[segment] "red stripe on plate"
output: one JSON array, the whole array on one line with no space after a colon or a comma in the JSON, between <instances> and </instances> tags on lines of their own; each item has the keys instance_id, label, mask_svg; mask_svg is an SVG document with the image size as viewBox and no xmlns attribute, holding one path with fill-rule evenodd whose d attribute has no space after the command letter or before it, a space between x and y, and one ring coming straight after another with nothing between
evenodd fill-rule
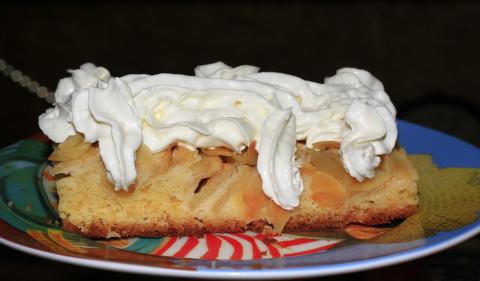
<instances>
[{"instance_id":1,"label":"red stripe on plate","mask_svg":"<svg viewBox=\"0 0 480 281\"><path fill-rule=\"evenodd\" d=\"M323 251L329 250L330 249L339 243L340 242L335 242L335 243L319 247L304 251L286 254L285 253L284 257L288 257L304 255L317 253Z\"/></svg>"},{"instance_id":2,"label":"red stripe on plate","mask_svg":"<svg viewBox=\"0 0 480 281\"><path fill-rule=\"evenodd\" d=\"M235 233L231 235L233 235L243 239L249 242L252 246L252 258L254 259L258 259L262 257L262 255L256 243L254 238L250 236L240 233Z\"/></svg>"},{"instance_id":3,"label":"red stripe on plate","mask_svg":"<svg viewBox=\"0 0 480 281\"><path fill-rule=\"evenodd\" d=\"M170 237L165 239L169 239L163 246L153 253L156 255L161 255L169 248L174 244L177 239L177 237Z\"/></svg>"},{"instance_id":4,"label":"red stripe on plate","mask_svg":"<svg viewBox=\"0 0 480 281\"><path fill-rule=\"evenodd\" d=\"M189 236L187 240L180 250L173 255L173 257L179 258L183 258L194 248L198 245L199 241L196 237L190 236Z\"/></svg>"},{"instance_id":5,"label":"red stripe on plate","mask_svg":"<svg viewBox=\"0 0 480 281\"><path fill-rule=\"evenodd\" d=\"M255 238L263 242L263 244L265 244L269 250L270 253L273 258L277 258L282 256L281 255L277 248L273 245L272 244L274 243L265 242L265 240L271 239L275 239L273 238L279 235L270 235L258 234L254 236L256 237Z\"/></svg>"},{"instance_id":6,"label":"red stripe on plate","mask_svg":"<svg viewBox=\"0 0 480 281\"><path fill-rule=\"evenodd\" d=\"M307 243L313 242L317 241L317 240L309 238L297 238L292 240L282 241L276 242L275 244L283 248L294 246Z\"/></svg>"},{"instance_id":7,"label":"red stripe on plate","mask_svg":"<svg viewBox=\"0 0 480 281\"><path fill-rule=\"evenodd\" d=\"M243 248L241 244L241 243L230 237L222 235L218 235L216 236L220 237L230 244L232 245L234 251L233 252L230 258L230 260L239 260L242 258L243 254Z\"/></svg>"},{"instance_id":8,"label":"red stripe on plate","mask_svg":"<svg viewBox=\"0 0 480 281\"><path fill-rule=\"evenodd\" d=\"M281 255L277 248L274 245L265 243L272 257L275 258L281 257Z\"/></svg>"},{"instance_id":9,"label":"red stripe on plate","mask_svg":"<svg viewBox=\"0 0 480 281\"><path fill-rule=\"evenodd\" d=\"M201 258L202 259L216 259L218 256L220 248L222 243L221 239L220 239L215 236L211 234L206 234L205 237L208 250Z\"/></svg>"}]
</instances>

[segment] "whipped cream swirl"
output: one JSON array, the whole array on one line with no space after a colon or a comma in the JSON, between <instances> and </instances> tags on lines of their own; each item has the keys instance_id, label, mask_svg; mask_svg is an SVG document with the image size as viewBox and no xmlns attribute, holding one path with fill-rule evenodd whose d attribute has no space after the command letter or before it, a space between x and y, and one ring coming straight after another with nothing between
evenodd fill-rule
<instances>
[{"instance_id":1,"label":"whipped cream swirl","mask_svg":"<svg viewBox=\"0 0 480 281\"><path fill-rule=\"evenodd\" d=\"M297 163L294 157L296 140L305 140L308 147L312 148L314 143L326 141L340 142L340 155L347 172L360 181L374 176L374 170L380 163L380 155L391 152L395 144L397 133L395 119L396 111L384 89L382 83L366 71L352 68L342 68L332 77L326 78L324 84L307 81L291 75L271 72L260 72L258 67L246 65L233 68L221 62L195 67L195 76L170 74L146 75L129 75L119 78L112 78L106 69L89 64L82 65L80 69L71 71L72 77L60 80L55 96L56 100L55 107L48 110L39 117L39 124L44 133L56 142L62 142L69 136L79 132L84 134L87 142L99 142L101 156L109 173L109 179L114 182L117 189L126 189L136 180L135 151L143 143L154 152L162 151L172 144L179 144L191 149L225 147L241 153L254 140L259 154L257 168L262 179L264 193L284 209L292 209L298 206L303 187Z\"/></svg>"},{"instance_id":2,"label":"whipped cream swirl","mask_svg":"<svg viewBox=\"0 0 480 281\"><path fill-rule=\"evenodd\" d=\"M60 80L55 93L55 107L48 110L38 118L41 130L54 141L59 143L65 141L67 137L73 135L77 132L83 133L86 141L99 143L101 157L108 172L108 178L114 183L116 189L126 189L136 180L135 157L135 152L142 143L142 131L140 119L133 101L133 96L127 84L119 78L111 78L109 72L104 68L88 63L83 65L77 70L71 70L72 77Z\"/></svg>"}]
</instances>

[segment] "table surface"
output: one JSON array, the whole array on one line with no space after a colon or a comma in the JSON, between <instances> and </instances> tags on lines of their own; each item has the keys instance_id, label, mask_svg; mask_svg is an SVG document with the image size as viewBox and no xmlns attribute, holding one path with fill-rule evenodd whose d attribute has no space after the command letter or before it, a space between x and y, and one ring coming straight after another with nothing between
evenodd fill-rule
<instances>
[{"instance_id":1,"label":"table surface","mask_svg":"<svg viewBox=\"0 0 480 281\"><path fill-rule=\"evenodd\" d=\"M0 57L49 88L53 90L59 78L66 76L65 70L90 61L106 67L116 76L132 73L192 73L194 65L222 60L233 65L248 64L258 65L266 70L290 73L320 82L324 77L332 75L337 68L347 65L368 69L382 81L395 104L401 118L438 129L480 146L480 96L478 92L478 75L480 71L480 25L478 19L480 4L468 2L444 1L440 3L396 3L389 5L378 2L355 4L317 4L311 1L274 3L269 1L258 4L237 2L231 5L215 2L201 4L185 2L163 4L146 2L89 4L37 3L25 4L11 2L0 7ZM437 254L410 262L375 270L323 278L322 280L445 280L480 280L480 237L477 236L455 247ZM2 280L84 280L92 276L117 280L147 280L160 278L92 269L55 262L31 256L0 245L0 275ZM2 127L1 147L39 132L35 119L49 106L26 89L12 83L11 79L0 74L0 88L7 105L0 112Z\"/></svg>"}]
</instances>

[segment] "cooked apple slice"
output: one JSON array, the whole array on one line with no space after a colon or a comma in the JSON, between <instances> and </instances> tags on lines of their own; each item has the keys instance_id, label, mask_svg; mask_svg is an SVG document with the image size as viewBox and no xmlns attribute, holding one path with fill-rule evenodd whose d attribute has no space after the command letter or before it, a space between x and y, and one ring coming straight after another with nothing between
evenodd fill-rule
<instances>
[{"instance_id":1,"label":"cooked apple slice","mask_svg":"<svg viewBox=\"0 0 480 281\"><path fill-rule=\"evenodd\" d=\"M64 142L58 145L48 159L51 161L69 161L78 159L83 157L88 154L88 152L92 149L92 145L89 143L84 141L84 137L80 134L76 134L67 138Z\"/></svg>"}]
</instances>

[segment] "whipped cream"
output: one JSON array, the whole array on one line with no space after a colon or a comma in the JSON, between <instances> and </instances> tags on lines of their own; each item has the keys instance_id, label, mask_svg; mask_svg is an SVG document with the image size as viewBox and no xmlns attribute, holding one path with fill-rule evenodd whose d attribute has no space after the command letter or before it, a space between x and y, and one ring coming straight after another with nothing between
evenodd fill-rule
<instances>
[{"instance_id":1,"label":"whipped cream","mask_svg":"<svg viewBox=\"0 0 480 281\"><path fill-rule=\"evenodd\" d=\"M258 67L246 65L233 68L221 62L195 67L195 76L171 74L145 75L129 75L114 79L105 68L84 64L77 70L71 70L72 77L60 80L55 94L56 102L54 108L49 109L39 117L39 124L44 133L56 142L62 142L69 136L79 132L84 134L87 142L99 142L100 152L111 181L115 183L116 189L126 189L136 180L135 152L142 143L146 145L154 152L162 151L172 144L179 144L191 149L202 148L227 147L239 153L255 140L258 155L257 168L262 179L264 193L284 209L293 209L298 206L303 187L298 165L294 158L297 140L305 140L307 147L312 148L314 143L326 141L340 142L340 156L348 173L360 181L374 176L374 170L380 163L380 155L390 153L394 147L397 135L395 119L396 111L384 89L382 83L366 71L353 68L342 68L332 77L325 79L324 84L308 81L286 74L270 72L260 72Z\"/></svg>"},{"instance_id":2,"label":"whipped cream","mask_svg":"<svg viewBox=\"0 0 480 281\"><path fill-rule=\"evenodd\" d=\"M132 94L127 84L119 78L111 78L109 73L105 68L96 67L92 64L83 64L79 70L71 70L72 77L60 80L55 93L55 107L48 110L38 118L41 130L54 141L59 143L65 141L67 137L79 132L84 134L85 140L92 143L98 141L100 149L100 154L108 173L108 178L114 183L116 189L126 189L135 182L136 177L135 160L135 152L142 143L142 132L141 123L135 107Z\"/></svg>"}]
</instances>

